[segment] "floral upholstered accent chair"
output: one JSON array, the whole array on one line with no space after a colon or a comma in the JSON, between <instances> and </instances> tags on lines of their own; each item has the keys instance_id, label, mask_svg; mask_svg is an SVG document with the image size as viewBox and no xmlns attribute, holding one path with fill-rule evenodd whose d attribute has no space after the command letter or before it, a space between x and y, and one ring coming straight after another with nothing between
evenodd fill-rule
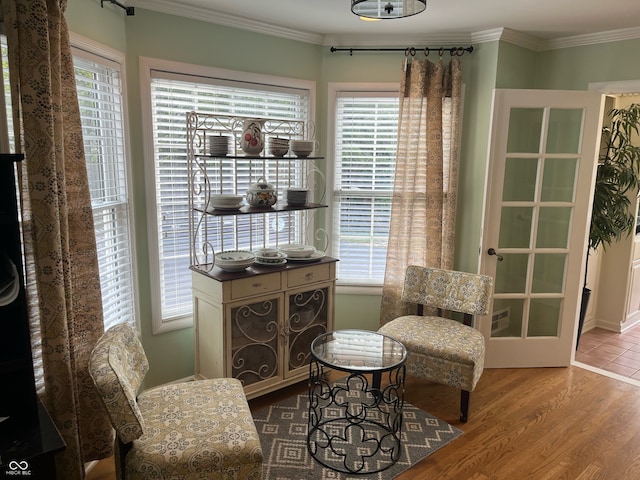
<instances>
[{"instance_id":1,"label":"floral upholstered accent chair","mask_svg":"<svg viewBox=\"0 0 640 480\"><path fill-rule=\"evenodd\" d=\"M110 328L101 338L91 354L89 368L91 376L102 399L116 433L116 471L118 479L134 480L169 479L195 480L210 479L262 479L263 456L258 435L241 383L235 379L218 379L187 382L158 387L138 393L149 367L145 353L135 331L129 324L123 323Z\"/></svg>"},{"instance_id":2,"label":"floral upholstered accent chair","mask_svg":"<svg viewBox=\"0 0 640 480\"><path fill-rule=\"evenodd\" d=\"M474 315L487 315L493 288L493 280L490 276L415 266L409 266L406 271L402 300L409 303L418 304L418 315L407 315L395 319L380 328L379 332L390 336L403 343L408 352L407 373L416 377L461 389L460 421L466 422L468 418L470 392L474 390L483 370L484 365L485 343L483 335L472 326ZM464 314L463 323L442 317L444 311L458 312ZM438 310L438 316L423 316L422 306L432 307Z\"/></svg>"}]
</instances>

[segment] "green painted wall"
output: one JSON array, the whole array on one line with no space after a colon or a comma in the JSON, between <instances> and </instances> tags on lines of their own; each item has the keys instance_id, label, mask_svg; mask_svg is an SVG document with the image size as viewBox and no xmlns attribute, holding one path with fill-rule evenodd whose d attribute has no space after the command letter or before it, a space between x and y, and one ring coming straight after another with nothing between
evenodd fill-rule
<instances>
[{"instance_id":1,"label":"green painted wall","mask_svg":"<svg viewBox=\"0 0 640 480\"><path fill-rule=\"evenodd\" d=\"M137 9L134 17L127 17L122 10L107 4L101 9L99 0L70 0L66 16L71 31L126 53L128 106L132 160L132 172L142 338L151 366L145 385L151 386L193 375L193 332L190 328L158 335L151 333L151 311L145 181L152 173L145 170L142 140L143 136L138 64L141 56L207 66L316 81L316 115L317 137L323 151L326 143L327 119L327 90L329 82L399 82L403 53L330 53L329 48L229 28L204 22ZM640 65L627 62L640 47L640 40L536 53L504 42L476 44L473 54L463 56L465 92L461 146L455 267L459 269L473 272L477 271L482 222L484 191L493 89L497 86L504 88L585 88L589 81L640 79ZM378 325L380 297L376 295L341 295L336 298L336 328L376 329Z\"/></svg>"},{"instance_id":2,"label":"green painted wall","mask_svg":"<svg viewBox=\"0 0 640 480\"><path fill-rule=\"evenodd\" d=\"M126 14L123 10L106 2L104 8L100 8L100 0L68 0L67 8L65 15L70 31L101 43L111 48L124 52L126 51L127 46L124 21Z\"/></svg>"},{"instance_id":3,"label":"green painted wall","mask_svg":"<svg viewBox=\"0 0 640 480\"><path fill-rule=\"evenodd\" d=\"M555 89L578 89L587 90L589 82L622 81L640 79L640 64L637 60L640 47L640 39L545 51L538 54L535 83L536 88Z\"/></svg>"}]
</instances>

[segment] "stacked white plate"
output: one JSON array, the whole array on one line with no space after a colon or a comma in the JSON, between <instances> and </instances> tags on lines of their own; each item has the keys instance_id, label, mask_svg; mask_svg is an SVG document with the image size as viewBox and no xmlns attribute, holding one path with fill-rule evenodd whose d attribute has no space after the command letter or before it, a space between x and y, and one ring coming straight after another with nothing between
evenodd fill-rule
<instances>
[{"instance_id":1,"label":"stacked white plate","mask_svg":"<svg viewBox=\"0 0 640 480\"><path fill-rule=\"evenodd\" d=\"M215 254L215 265L226 271L232 272L245 270L245 269L253 264L255 260L255 254L248 251L235 250L231 251L225 251Z\"/></svg>"},{"instance_id":2,"label":"stacked white plate","mask_svg":"<svg viewBox=\"0 0 640 480\"><path fill-rule=\"evenodd\" d=\"M314 148L315 142L311 140L291 140L291 149L294 154L299 157L306 157L310 155Z\"/></svg>"},{"instance_id":3,"label":"stacked white plate","mask_svg":"<svg viewBox=\"0 0 640 480\"><path fill-rule=\"evenodd\" d=\"M262 248L264 249L259 249L254 252L256 255L255 263L259 265L270 266L276 266L285 264L287 260L287 255L277 249L273 248Z\"/></svg>"},{"instance_id":4,"label":"stacked white plate","mask_svg":"<svg viewBox=\"0 0 640 480\"><path fill-rule=\"evenodd\" d=\"M228 194L210 194L207 204L207 211L216 210L234 210L239 209L243 205L242 201L243 197L242 195Z\"/></svg>"},{"instance_id":5,"label":"stacked white plate","mask_svg":"<svg viewBox=\"0 0 640 480\"><path fill-rule=\"evenodd\" d=\"M275 137L270 139L270 143L269 150L270 154L276 157L282 157L288 153L289 149L289 138L284 138Z\"/></svg>"},{"instance_id":6,"label":"stacked white plate","mask_svg":"<svg viewBox=\"0 0 640 480\"><path fill-rule=\"evenodd\" d=\"M229 136L220 135L216 136L209 137L209 151L210 155L215 156L226 156L228 152L229 140Z\"/></svg>"},{"instance_id":7,"label":"stacked white plate","mask_svg":"<svg viewBox=\"0 0 640 480\"><path fill-rule=\"evenodd\" d=\"M287 203L291 205L303 205L307 203L308 189L293 188L289 188L286 193L287 199Z\"/></svg>"}]
</instances>

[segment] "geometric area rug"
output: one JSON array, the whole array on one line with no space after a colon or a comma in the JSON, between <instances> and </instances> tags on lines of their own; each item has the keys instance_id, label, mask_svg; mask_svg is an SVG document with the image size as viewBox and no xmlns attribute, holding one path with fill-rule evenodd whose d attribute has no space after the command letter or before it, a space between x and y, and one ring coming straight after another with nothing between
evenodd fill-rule
<instances>
[{"instance_id":1,"label":"geometric area rug","mask_svg":"<svg viewBox=\"0 0 640 480\"><path fill-rule=\"evenodd\" d=\"M334 471L318 463L309 453L307 446L308 414L308 394L301 394L289 398L253 413L253 418L259 434L264 458L263 469L263 480L352 480L356 479L387 480L395 477L462 434L461 430L406 402L403 407L403 419L401 435L401 454L396 463L384 471L370 474L348 474Z\"/></svg>"}]
</instances>

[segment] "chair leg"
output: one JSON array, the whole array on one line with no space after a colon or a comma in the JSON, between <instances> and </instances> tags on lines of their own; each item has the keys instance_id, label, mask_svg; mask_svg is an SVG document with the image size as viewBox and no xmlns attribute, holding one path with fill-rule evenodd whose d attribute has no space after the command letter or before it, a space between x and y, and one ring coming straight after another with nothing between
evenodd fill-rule
<instances>
[{"instance_id":1,"label":"chair leg","mask_svg":"<svg viewBox=\"0 0 640 480\"><path fill-rule=\"evenodd\" d=\"M470 392L462 389L461 393L460 420L462 423L466 423L468 419L469 402L470 396Z\"/></svg>"}]
</instances>

